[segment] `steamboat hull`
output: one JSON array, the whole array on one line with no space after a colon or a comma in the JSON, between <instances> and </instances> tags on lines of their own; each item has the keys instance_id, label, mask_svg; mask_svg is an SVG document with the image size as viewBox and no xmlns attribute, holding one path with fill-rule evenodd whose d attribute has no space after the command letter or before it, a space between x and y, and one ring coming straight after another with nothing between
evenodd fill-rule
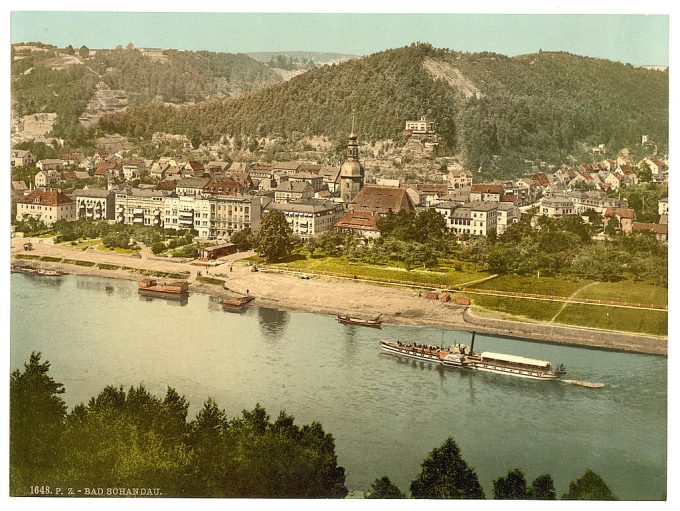
<instances>
[{"instance_id":1,"label":"steamboat hull","mask_svg":"<svg viewBox=\"0 0 680 511\"><path fill-rule=\"evenodd\" d=\"M535 368L530 368L490 362L476 355L454 355L448 351L429 348L417 347L409 345L398 345L381 341L380 347L383 352L408 358L440 364L446 369L467 370L474 370L512 376L522 378L543 381L560 380L560 374L549 370L542 370Z\"/></svg>"}]
</instances>

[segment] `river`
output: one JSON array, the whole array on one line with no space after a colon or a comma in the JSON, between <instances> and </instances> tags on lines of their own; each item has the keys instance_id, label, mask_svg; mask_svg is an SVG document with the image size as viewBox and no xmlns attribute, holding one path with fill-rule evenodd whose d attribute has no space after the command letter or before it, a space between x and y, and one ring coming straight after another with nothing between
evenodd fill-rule
<instances>
[{"instance_id":1,"label":"river","mask_svg":"<svg viewBox=\"0 0 680 511\"><path fill-rule=\"evenodd\" d=\"M380 353L377 342L384 338L448 344L469 341L470 333L401 326L386 326L381 330L338 324L334 317L253 306L241 314L225 312L205 295L191 295L187 304L138 297L135 282L82 276L46 277L13 273L11 280L11 368L20 368L34 349L52 363L50 374L67 388L63 397L69 407L88 400L109 384L129 386L142 383L152 392L161 396L170 385L190 401L190 419L210 396L232 417L260 402L273 418L283 408L300 423L319 421L335 438L339 464L345 467L349 490L366 490L374 479L386 475L406 493L426 454L450 436L456 440L466 461L475 469L489 499L492 495L493 480L518 466L530 481L542 473L551 473L559 496L589 467L599 474L621 500L661 499L666 493L667 403L667 358L657 356L601 351L477 335L475 351L495 351L565 363L570 378L607 384L603 389L589 389L558 382L540 382L487 373L446 370Z\"/></svg>"}]
</instances>

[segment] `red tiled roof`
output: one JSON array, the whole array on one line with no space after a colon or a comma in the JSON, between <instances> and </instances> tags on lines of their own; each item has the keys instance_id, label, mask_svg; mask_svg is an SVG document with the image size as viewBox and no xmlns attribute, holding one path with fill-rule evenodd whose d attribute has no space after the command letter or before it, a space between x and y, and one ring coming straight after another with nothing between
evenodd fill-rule
<instances>
[{"instance_id":1,"label":"red tiled roof","mask_svg":"<svg viewBox=\"0 0 680 511\"><path fill-rule=\"evenodd\" d=\"M364 186L352 202L350 208L354 211L367 211L382 214L397 213L403 210L409 212L415 212L415 208L405 189L379 186Z\"/></svg>"},{"instance_id":2,"label":"red tiled roof","mask_svg":"<svg viewBox=\"0 0 680 511\"><path fill-rule=\"evenodd\" d=\"M607 208L605 212L605 217L611 217L615 216L620 218L624 218L633 219L635 213L633 209L627 208Z\"/></svg>"},{"instance_id":3,"label":"red tiled roof","mask_svg":"<svg viewBox=\"0 0 680 511\"><path fill-rule=\"evenodd\" d=\"M73 204L73 200L60 191L53 189L46 190L42 188L36 188L26 196L18 200L19 203L26 204L39 204L45 206L58 206L62 205Z\"/></svg>"},{"instance_id":4,"label":"red tiled roof","mask_svg":"<svg viewBox=\"0 0 680 511\"><path fill-rule=\"evenodd\" d=\"M473 184L471 188L471 192L478 193L499 194L499 195L503 194L503 189L500 185L490 184L486 184L480 183L482 184Z\"/></svg>"},{"instance_id":5,"label":"red tiled roof","mask_svg":"<svg viewBox=\"0 0 680 511\"><path fill-rule=\"evenodd\" d=\"M650 231L656 234L668 234L668 224L658 224L650 223L632 222L632 232Z\"/></svg>"},{"instance_id":6,"label":"red tiled roof","mask_svg":"<svg viewBox=\"0 0 680 511\"><path fill-rule=\"evenodd\" d=\"M378 231L377 223L380 216L377 214L365 211L348 211L335 225L337 228L370 231Z\"/></svg>"}]
</instances>

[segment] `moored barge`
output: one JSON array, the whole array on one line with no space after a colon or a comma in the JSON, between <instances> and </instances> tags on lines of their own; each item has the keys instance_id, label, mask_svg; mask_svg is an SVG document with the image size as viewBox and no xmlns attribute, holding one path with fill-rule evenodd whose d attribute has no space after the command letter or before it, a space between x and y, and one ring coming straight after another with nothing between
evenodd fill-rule
<instances>
[{"instance_id":1,"label":"moored barge","mask_svg":"<svg viewBox=\"0 0 680 511\"><path fill-rule=\"evenodd\" d=\"M138 292L143 295L149 296L162 297L172 299L181 299L186 298L188 291L188 283L185 281L178 281L160 284L155 279L145 278L138 282Z\"/></svg>"}]
</instances>

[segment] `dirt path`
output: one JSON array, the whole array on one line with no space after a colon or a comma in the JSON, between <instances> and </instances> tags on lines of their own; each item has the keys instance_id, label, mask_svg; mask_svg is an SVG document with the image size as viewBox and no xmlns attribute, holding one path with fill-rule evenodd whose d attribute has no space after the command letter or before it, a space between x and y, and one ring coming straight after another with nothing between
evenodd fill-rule
<instances>
[{"instance_id":1,"label":"dirt path","mask_svg":"<svg viewBox=\"0 0 680 511\"><path fill-rule=\"evenodd\" d=\"M569 301L565 301L558 311L551 319L548 323L554 323L557 317L562 313L566 306L570 303ZM577 294L589 287L595 284L595 282L591 282L582 287L578 289L568 297L569 300L573 299ZM575 302L570 302L573 303Z\"/></svg>"}]
</instances>

